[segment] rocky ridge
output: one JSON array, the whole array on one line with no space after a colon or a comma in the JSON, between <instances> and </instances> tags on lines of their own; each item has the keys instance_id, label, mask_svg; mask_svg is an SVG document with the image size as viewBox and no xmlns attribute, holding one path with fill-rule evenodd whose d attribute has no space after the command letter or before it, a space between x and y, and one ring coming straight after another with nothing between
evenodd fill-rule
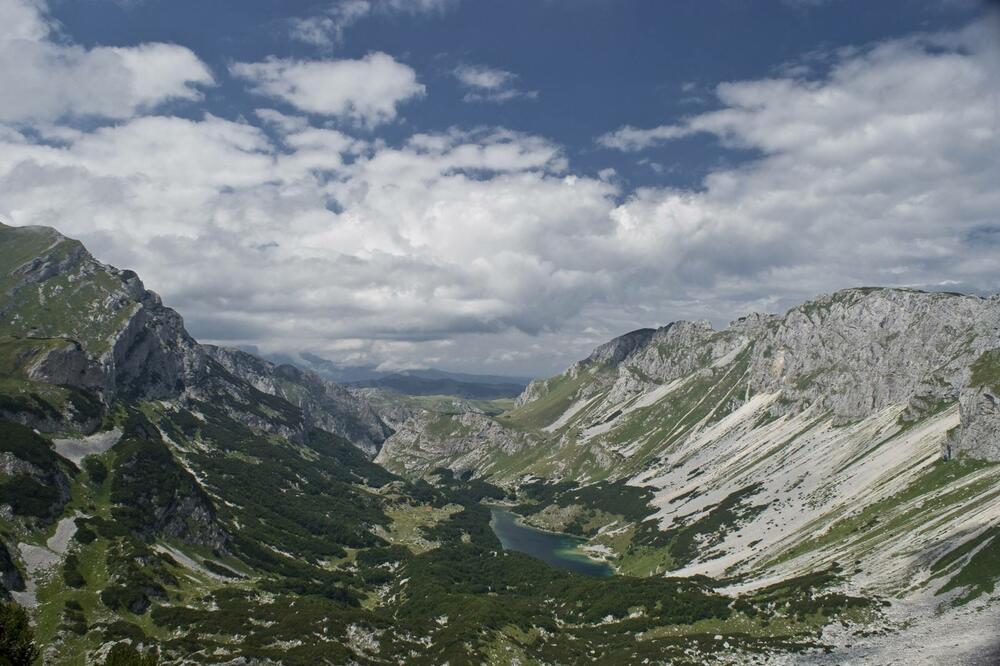
<instances>
[{"instance_id":1,"label":"rocky ridge","mask_svg":"<svg viewBox=\"0 0 1000 666\"><path fill-rule=\"evenodd\" d=\"M566 371L570 377L605 366L611 373L593 373L599 380L584 387L578 395L583 398L611 386L607 402L616 403L702 369L732 361L734 356L745 351L749 356L744 375L745 395L780 391L783 400L772 408L775 413L798 411L810 404L831 412L838 424L867 417L892 404L908 403L912 414L919 414L940 403L955 401L964 390L964 413L984 423L991 404L986 389L969 391L973 364L986 352L1000 347L1000 296L985 298L946 293L931 293L905 289L858 288L820 297L791 310L783 316L754 314L732 323L728 329L715 332L707 322L678 322L641 336L641 345L631 333L602 347L618 349L616 355L598 352ZM986 433L967 426L954 451L981 451ZM541 397L537 389L522 395L518 404L527 405Z\"/></svg>"},{"instance_id":2,"label":"rocky ridge","mask_svg":"<svg viewBox=\"0 0 1000 666\"><path fill-rule=\"evenodd\" d=\"M596 465L612 475L628 474L632 467L620 467L621 455L600 444L634 412L649 409L683 381L690 388L725 371L728 390L722 412L734 411L760 393L780 395L768 405L769 418L800 413L808 408L830 414L835 424L842 425L863 419L897 403L907 406L900 420L913 421L961 398L963 427L950 439L950 455L1000 460L996 447L996 408L988 389L970 386L973 364L981 355L1000 346L1000 295L988 298L902 289L856 288L818 297L781 315L751 314L718 331L707 322L676 322L657 329L641 329L605 343L557 377L532 382L518 398L513 412L495 420L505 441L515 438L540 442L558 458L557 450L577 451L581 443L589 444ZM507 452L492 457L475 442L436 436L447 428L429 431L416 421L389 440L382 460L392 467L392 457L407 457L411 471L446 462L449 455L467 464L474 449L479 473L490 474ZM504 473L514 479L519 468L515 461ZM535 473L526 457L521 471ZM426 465L417 464L420 454L428 457ZM655 446L645 452L655 457Z\"/></svg>"},{"instance_id":3,"label":"rocky ridge","mask_svg":"<svg viewBox=\"0 0 1000 666\"><path fill-rule=\"evenodd\" d=\"M189 335L179 314L163 305L159 296L148 290L134 273L98 263L79 243L45 227L8 227L0 224L0 274L7 276L0 280L0 334L21 342L42 339L63 341L22 360L22 371L33 381L93 393L106 407L116 400L200 399L212 393L223 393L242 405L253 402L245 394L248 388L286 399L302 411L277 425L275 430L286 436L315 427L346 437L372 456L391 431L370 407L342 387L322 381L317 375L289 366L277 366L242 352L199 344ZM92 432L100 421L82 422L62 408L64 418L54 423L51 414L36 414L29 410L13 411L0 408L8 417L47 431L64 429ZM260 428L272 425L268 418L255 418L252 412L233 409L230 414Z\"/></svg>"}]
</instances>

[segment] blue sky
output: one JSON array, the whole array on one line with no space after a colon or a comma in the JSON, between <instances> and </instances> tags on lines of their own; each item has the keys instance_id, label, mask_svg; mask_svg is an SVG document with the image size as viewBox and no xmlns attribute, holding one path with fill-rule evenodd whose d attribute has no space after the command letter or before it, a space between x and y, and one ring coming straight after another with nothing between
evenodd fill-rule
<instances>
[{"instance_id":1,"label":"blue sky","mask_svg":"<svg viewBox=\"0 0 1000 666\"><path fill-rule=\"evenodd\" d=\"M526 0L441 2L425 13L399 11L365 17L345 29L341 41L323 47L289 38L291 21L324 15L335 2L277 2L273 0L159 1L74 0L53 5L53 14L77 43L90 46L171 42L189 47L216 72L223 72L232 61L255 61L271 56L283 58L359 58L372 51L384 51L415 69L428 95L400 108L400 123L379 127L377 135L396 142L416 131L442 131L454 126L499 126L547 137L565 147L576 171L593 174L611 166L633 186L654 185L696 187L710 169L754 157L752 153L724 149L710 137L692 137L645 152L639 160L594 146L594 138L622 125L655 126L717 106L711 91L719 82L768 77L814 53L929 30L956 28L966 24L981 10L975 2L942 2L938 0L820 1L786 1ZM467 63L515 73L517 90L536 91L538 96L501 103L461 103L466 91L452 72ZM260 106L260 99L246 93L243 83L222 77L199 106L183 105L174 112L194 116L205 110L233 120ZM813 62L819 73L824 63Z\"/></svg>"},{"instance_id":2,"label":"blue sky","mask_svg":"<svg viewBox=\"0 0 1000 666\"><path fill-rule=\"evenodd\" d=\"M106 0L0 0L0 200L0 217L14 224L46 224L83 240L101 260L135 270L207 341L288 353L309 351L345 362L543 375L557 371L608 338L634 328L703 317L719 326L750 311L779 311L822 292L866 283L990 293L1000 290L999 224L1000 72L998 24L985 5L967 0L828 0L659 2L650 0L330 0L317 2Z\"/></svg>"}]
</instances>

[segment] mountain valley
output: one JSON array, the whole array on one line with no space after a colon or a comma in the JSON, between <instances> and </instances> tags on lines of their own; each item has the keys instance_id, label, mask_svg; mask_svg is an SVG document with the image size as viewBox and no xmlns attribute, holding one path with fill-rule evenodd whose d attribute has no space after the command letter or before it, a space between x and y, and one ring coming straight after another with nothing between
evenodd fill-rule
<instances>
[{"instance_id":1,"label":"mountain valley","mask_svg":"<svg viewBox=\"0 0 1000 666\"><path fill-rule=\"evenodd\" d=\"M120 644L158 657L159 663L288 664L989 664L1000 644L1000 305L1000 298L863 287L818 297L781 315L749 315L718 331L706 322L681 322L632 332L600 346L562 374L521 387L488 377L477 379L396 374L336 384L315 370L199 342L135 273L100 264L82 245L49 228L0 226L0 596L28 610L44 664L102 664ZM613 577L581 576L504 547L491 527L491 507L502 507L530 526L579 539L585 553L614 570Z\"/></svg>"}]
</instances>

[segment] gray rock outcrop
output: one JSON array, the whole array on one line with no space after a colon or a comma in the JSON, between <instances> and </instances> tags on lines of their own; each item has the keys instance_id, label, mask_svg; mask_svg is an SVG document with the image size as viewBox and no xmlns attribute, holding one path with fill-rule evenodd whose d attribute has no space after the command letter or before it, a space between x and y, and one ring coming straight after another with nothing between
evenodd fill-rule
<instances>
[{"instance_id":1,"label":"gray rock outcrop","mask_svg":"<svg viewBox=\"0 0 1000 666\"><path fill-rule=\"evenodd\" d=\"M509 455L536 443L528 434L507 428L486 415L472 412L453 416L429 412L423 412L401 425L398 431L387 439L375 460L393 471L412 476L425 473L437 467L445 467L457 472L472 471L478 475L485 473L484 465L491 452L500 451Z\"/></svg>"},{"instance_id":2,"label":"gray rock outcrop","mask_svg":"<svg viewBox=\"0 0 1000 666\"><path fill-rule=\"evenodd\" d=\"M323 380L315 373L289 365L276 365L240 350L204 345L204 350L210 357L235 376L247 382L263 393L279 397L300 409L306 425L339 435L350 441L373 457L387 437L393 432L368 403L343 387Z\"/></svg>"},{"instance_id":3,"label":"gray rock outcrop","mask_svg":"<svg viewBox=\"0 0 1000 666\"><path fill-rule=\"evenodd\" d=\"M959 431L953 435L945 445L945 457L968 458L996 462L1000 462L1000 348L983 353L972 367L972 375L969 385L962 390L959 397L961 424Z\"/></svg>"},{"instance_id":4,"label":"gray rock outcrop","mask_svg":"<svg viewBox=\"0 0 1000 666\"><path fill-rule=\"evenodd\" d=\"M571 367L566 374L571 377L602 364L614 372L593 372L594 380L581 388L577 397L585 397L610 387L609 402L621 401L680 377L732 360L746 353L745 382L748 394L780 391L784 399L773 409L792 411L815 404L832 413L838 423L860 419L892 404L907 403L905 418L915 419L943 404L961 399L963 424L962 447L981 456L996 456L990 443L996 431L994 394L981 387L969 388L972 364L987 350L1000 346L1000 296L985 298L947 293L931 293L908 289L856 288L818 297L779 316L754 314L733 322L729 328L718 332L705 322L677 322L651 332L647 328L600 346L591 356ZM546 394L547 380L537 381L519 397L518 405L527 404Z\"/></svg>"},{"instance_id":5,"label":"gray rock outcrop","mask_svg":"<svg viewBox=\"0 0 1000 666\"><path fill-rule=\"evenodd\" d=\"M9 599L11 591L22 591L26 588L24 578L20 571L17 567L9 551L4 543L0 540L0 599Z\"/></svg>"},{"instance_id":6,"label":"gray rock outcrop","mask_svg":"<svg viewBox=\"0 0 1000 666\"><path fill-rule=\"evenodd\" d=\"M145 286L134 272L105 265L93 258L80 243L45 227L0 227L0 241L8 251L0 256L0 306L0 335L63 342L46 346L24 371L30 380L89 392L107 407L116 400L211 400L219 396L232 417L250 426L294 438L312 426L342 436L372 456L392 431L365 401L339 386L324 381L315 374L289 366L277 366L243 352L198 344L186 331L182 317ZM36 410L7 411L0 405L4 417L46 431L93 431L100 423L99 416L84 423L75 414L53 415ZM286 400L299 411L277 408L273 420L265 410L247 408L258 403L254 391Z\"/></svg>"}]
</instances>

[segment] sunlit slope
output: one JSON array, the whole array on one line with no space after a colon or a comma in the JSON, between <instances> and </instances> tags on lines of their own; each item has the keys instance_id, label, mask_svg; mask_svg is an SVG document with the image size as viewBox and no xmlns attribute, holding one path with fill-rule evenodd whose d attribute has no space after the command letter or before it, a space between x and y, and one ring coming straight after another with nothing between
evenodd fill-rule
<instances>
[{"instance_id":1,"label":"sunlit slope","mask_svg":"<svg viewBox=\"0 0 1000 666\"><path fill-rule=\"evenodd\" d=\"M750 586L839 565L849 572L853 585L872 594L899 595L962 588L973 595L989 588L1000 567L981 564L1000 523L1000 469L987 446L997 427L988 409L1000 312L999 300L901 290L857 289L822 297L780 316L751 316L717 332L706 324L681 322L655 331L644 329L607 343L562 375L532 384L511 411L493 419L476 416L476 430L494 437L471 436L467 417L437 416L433 424L413 423L388 441L382 455L402 473L416 474L433 465L468 471L517 487L531 479L562 480L585 486L598 482L626 483L649 492L648 515L592 507L565 494L528 519L555 530L584 525L593 546L608 549L620 570L641 575L667 573L737 576ZM954 581L976 578L971 587Z\"/></svg>"}]
</instances>

